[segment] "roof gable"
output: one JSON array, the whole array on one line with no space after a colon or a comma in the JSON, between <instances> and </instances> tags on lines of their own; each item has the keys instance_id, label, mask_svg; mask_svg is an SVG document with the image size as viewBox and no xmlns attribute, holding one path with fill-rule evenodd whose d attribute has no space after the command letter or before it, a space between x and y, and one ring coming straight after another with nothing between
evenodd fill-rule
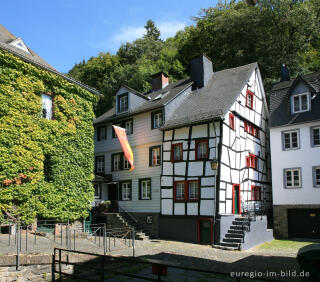
<instances>
[{"instance_id":1,"label":"roof gable","mask_svg":"<svg viewBox=\"0 0 320 282\"><path fill-rule=\"evenodd\" d=\"M291 85L289 89L288 90L288 95L291 96L298 85L299 83L303 83L309 90L312 94L317 92L316 91L315 88L311 85L304 79L299 75L298 75Z\"/></svg>"},{"instance_id":2,"label":"roof gable","mask_svg":"<svg viewBox=\"0 0 320 282\"><path fill-rule=\"evenodd\" d=\"M16 38L16 39L9 43L9 45L13 46L22 50L30 54L31 56L31 54L28 49L27 47L21 38Z\"/></svg>"}]
</instances>

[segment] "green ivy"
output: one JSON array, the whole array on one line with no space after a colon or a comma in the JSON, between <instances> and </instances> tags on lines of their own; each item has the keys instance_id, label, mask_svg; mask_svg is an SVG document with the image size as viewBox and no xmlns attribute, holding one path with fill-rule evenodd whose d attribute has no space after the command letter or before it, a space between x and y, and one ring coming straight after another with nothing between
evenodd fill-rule
<instances>
[{"instance_id":1,"label":"green ivy","mask_svg":"<svg viewBox=\"0 0 320 282\"><path fill-rule=\"evenodd\" d=\"M61 220L73 220L87 216L94 196L94 191L92 186L94 157L93 130L92 121L94 117L93 104L97 102L97 96L57 75L25 62L10 53L0 50L0 193L0 213L6 211L14 215L20 215L23 221L32 222L36 216ZM42 93L53 93L54 119L50 121L41 117L42 107L41 97Z\"/></svg>"}]
</instances>

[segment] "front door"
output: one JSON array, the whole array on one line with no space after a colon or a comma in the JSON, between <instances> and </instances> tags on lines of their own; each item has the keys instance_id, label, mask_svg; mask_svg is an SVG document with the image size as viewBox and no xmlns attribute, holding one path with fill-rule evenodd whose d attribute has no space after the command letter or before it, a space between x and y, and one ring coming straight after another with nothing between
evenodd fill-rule
<instances>
[{"instance_id":1,"label":"front door","mask_svg":"<svg viewBox=\"0 0 320 282\"><path fill-rule=\"evenodd\" d=\"M203 244L211 244L212 242L212 223L211 219L199 219L199 223L198 221L199 227L199 242Z\"/></svg>"},{"instance_id":2,"label":"front door","mask_svg":"<svg viewBox=\"0 0 320 282\"><path fill-rule=\"evenodd\" d=\"M118 188L116 184L108 184L108 200L113 201L117 201L118 199Z\"/></svg>"},{"instance_id":3,"label":"front door","mask_svg":"<svg viewBox=\"0 0 320 282\"><path fill-rule=\"evenodd\" d=\"M239 214L241 213L240 208L240 185L238 184L234 184L233 187L233 214Z\"/></svg>"}]
</instances>

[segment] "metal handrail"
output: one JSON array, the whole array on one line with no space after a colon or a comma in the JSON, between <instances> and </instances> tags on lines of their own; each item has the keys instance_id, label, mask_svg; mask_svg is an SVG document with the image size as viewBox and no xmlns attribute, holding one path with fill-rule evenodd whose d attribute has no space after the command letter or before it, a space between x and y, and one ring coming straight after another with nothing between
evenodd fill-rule
<instances>
[{"instance_id":1,"label":"metal handrail","mask_svg":"<svg viewBox=\"0 0 320 282\"><path fill-rule=\"evenodd\" d=\"M118 204L119 213L123 213L128 215L135 223L139 223L139 222L131 213L127 211L122 207L121 208L120 204Z\"/></svg>"}]
</instances>

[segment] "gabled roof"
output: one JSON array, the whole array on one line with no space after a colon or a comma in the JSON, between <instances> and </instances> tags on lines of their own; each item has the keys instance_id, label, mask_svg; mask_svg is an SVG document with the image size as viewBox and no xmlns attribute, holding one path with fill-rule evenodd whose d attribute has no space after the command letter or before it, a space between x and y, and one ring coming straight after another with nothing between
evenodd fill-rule
<instances>
[{"instance_id":1,"label":"gabled roof","mask_svg":"<svg viewBox=\"0 0 320 282\"><path fill-rule=\"evenodd\" d=\"M36 66L51 72L62 77L68 81L74 83L91 92L98 95L101 95L97 90L82 83L66 75L61 73L56 70L49 64L39 56L33 51L23 42L23 44L29 52L12 44L19 39L22 40L22 39L15 36L4 27L0 23L0 49L7 51L18 57L26 62L30 63Z\"/></svg>"},{"instance_id":2,"label":"gabled roof","mask_svg":"<svg viewBox=\"0 0 320 282\"><path fill-rule=\"evenodd\" d=\"M192 92L178 107L172 117L168 120L162 128L163 130L201 122L214 119L221 118L225 115L237 98L243 88L247 83L253 71L258 67L257 62L243 66L216 72L213 75L211 79L206 86Z\"/></svg>"},{"instance_id":3,"label":"gabled roof","mask_svg":"<svg viewBox=\"0 0 320 282\"><path fill-rule=\"evenodd\" d=\"M320 72L312 73L298 77L289 81L286 81L275 84L270 94L270 119L269 126L274 127L297 124L311 121L320 120ZM311 111L294 114L291 113L291 109L290 96L295 87L300 81L305 84L313 95L313 99L311 99Z\"/></svg>"}]
</instances>

